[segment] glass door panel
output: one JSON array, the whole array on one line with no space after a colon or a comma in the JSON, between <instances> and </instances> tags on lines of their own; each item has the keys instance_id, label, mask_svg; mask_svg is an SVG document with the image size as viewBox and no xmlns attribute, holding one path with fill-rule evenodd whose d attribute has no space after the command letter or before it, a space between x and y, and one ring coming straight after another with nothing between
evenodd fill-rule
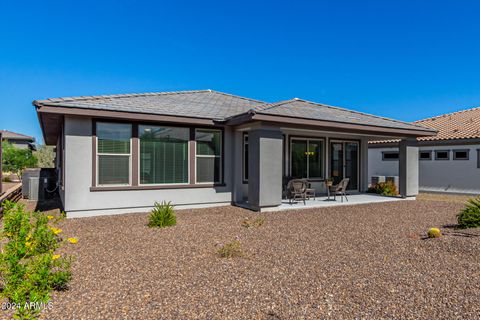
<instances>
[{"instance_id":1,"label":"glass door panel","mask_svg":"<svg viewBox=\"0 0 480 320\"><path fill-rule=\"evenodd\" d=\"M344 175L343 170L343 143L339 142L331 142L331 151L330 155L331 160L330 167L330 176L333 180L333 184L337 184L342 180Z\"/></svg>"},{"instance_id":2,"label":"glass door panel","mask_svg":"<svg viewBox=\"0 0 480 320\"><path fill-rule=\"evenodd\" d=\"M347 188L349 190L358 190L358 143L354 142L345 142L345 172L344 176L350 179Z\"/></svg>"},{"instance_id":3,"label":"glass door panel","mask_svg":"<svg viewBox=\"0 0 480 320\"><path fill-rule=\"evenodd\" d=\"M323 178L323 150L322 152L323 146L323 141L317 140L309 140L308 145L308 160L309 158L308 169L309 173L308 177L311 179L319 178Z\"/></svg>"}]
</instances>

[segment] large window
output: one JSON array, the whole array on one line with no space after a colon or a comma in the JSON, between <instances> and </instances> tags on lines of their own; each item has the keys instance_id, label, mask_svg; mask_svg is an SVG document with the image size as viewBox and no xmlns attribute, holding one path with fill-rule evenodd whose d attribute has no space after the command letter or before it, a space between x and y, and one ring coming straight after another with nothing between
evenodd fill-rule
<instances>
[{"instance_id":1,"label":"large window","mask_svg":"<svg viewBox=\"0 0 480 320\"><path fill-rule=\"evenodd\" d=\"M169 184L188 183L188 152L189 128L156 126L149 126L139 125L140 152L140 184Z\"/></svg>"},{"instance_id":2,"label":"large window","mask_svg":"<svg viewBox=\"0 0 480 320\"><path fill-rule=\"evenodd\" d=\"M132 128L131 124L113 123L107 123L99 122L96 124L97 146L97 165L98 173L97 177L98 185L130 185L131 140L132 134Z\"/></svg>"},{"instance_id":3,"label":"large window","mask_svg":"<svg viewBox=\"0 0 480 320\"><path fill-rule=\"evenodd\" d=\"M324 144L323 140L309 139L292 139L290 151L291 155L291 173L292 177L296 178L319 179L324 179L324 170L323 172L324 165L323 161L324 157Z\"/></svg>"},{"instance_id":4,"label":"large window","mask_svg":"<svg viewBox=\"0 0 480 320\"><path fill-rule=\"evenodd\" d=\"M195 133L196 147L196 183L217 183L221 182L222 151L221 132L220 130L206 129L197 129Z\"/></svg>"}]
</instances>

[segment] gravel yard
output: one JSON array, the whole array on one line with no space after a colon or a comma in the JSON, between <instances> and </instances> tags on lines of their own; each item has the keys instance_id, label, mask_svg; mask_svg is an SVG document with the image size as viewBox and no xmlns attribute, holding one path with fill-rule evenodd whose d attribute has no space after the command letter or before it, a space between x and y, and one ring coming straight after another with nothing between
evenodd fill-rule
<instances>
[{"instance_id":1,"label":"gravel yard","mask_svg":"<svg viewBox=\"0 0 480 320\"><path fill-rule=\"evenodd\" d=\"M388 203L265 213L265 223L257 228L242 228L243 219L260 215L240 208L231 207L178 211L177 226L165 229L146 228L147 214L138 214L76 219L63 222L64 233L79 237L79 244L68 246L68 251L77 257L73 270L75 274L68 291L54 294L53 309L43 311L43 317L50 319L190 319L309 319L328 318L335 319L424 318L443 319L478 318L480 314L480 230L459 231L445 226L455 223L455 215L463 205L456 203L426 201L401 201ZM245 251L244 258L221 259L216 254L219 245L236 239L240 240ZM423 239L428 227L441 227L446 236L438 239Z\"/></svg>"}]
</instances>

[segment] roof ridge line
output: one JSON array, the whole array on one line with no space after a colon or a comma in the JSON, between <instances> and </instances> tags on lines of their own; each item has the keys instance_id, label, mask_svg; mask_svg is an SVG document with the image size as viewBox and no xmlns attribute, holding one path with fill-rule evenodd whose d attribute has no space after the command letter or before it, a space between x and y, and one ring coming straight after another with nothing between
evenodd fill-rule
<instances>
[{"instance_id":1,"label":"roof ridge line","mask_svg":"<svg viewBox=\"0 0 480 320\"><path fill-rule=\"evenodd\" d=\"M252 109L251 110L255 112L258 110L259 111L264 111L281 105L294 101L299 100L296 98L292 99L286 100L281 100L277 102L270 103L266 103L256 106ZM262 109L257 109L257 108L261 108Z\"/></svg>"},{"instance_id":2,"label":"roof ridge line","mask_svg":"<svg viewBox=\"0 0 480 320\"><path fill-rule=\"evenodd\" d=\"M259 102L263 104L267 103L266 102L261 100L253 99L237 95L223 92L215 90L209 89L207 91L216 93L221 94L227 96L243 99L243 100Z\"/></svg>"},{"instance_id":3,"label":"roof ridge line","mask_svg":"<svg viewBox=\"0 0 480 320\"><path fill-rule=\"evenodd\" d=\"M473 111L479 109L480 109L480 106L476 106L478 107L473 107L466 109L456 111L449 113L439 115L431 117L418 120L411 122L414 123L431 120L444 117L453 115L466 112Z\"/></svg>"},{"instance_id":4,"label":"roof ridge line","mask_svg":"<svg viewBox=\"0 0 480 320\"><path fill-rule=\"evenodd\" d=\"M212 90L207 89L205 90L192 90L174 91L154 92L136 93L118 94L104 95L82 96L63 97L55 98L50 98L42 100L36 100L33 102L41 103L56 102L73 101L90 100L110 98L124 98L131 97L150 96L154 96L174 94L196 93L201 92L212 92Z\"/></svg>"},{"instance_id":5,"label":"roof ridge line","mask_svg":"<svg viewBox=\"0 0 480 320\"><path fill-rule=\"evenodd\" d=\"M345 111L355 114L357 114L369 116L380 119L396 122L397 123L413 125L412 124L412 122L408 122L382 116L375 115L363 112L358 111L330 105L315 102L299 98L298 98L293 99L293 100L306 102L312 104L321 106L333 109ZM415 124L413 124L415 126L424 129L432 129L427 127Z\"/></svg>"}]
</instances>

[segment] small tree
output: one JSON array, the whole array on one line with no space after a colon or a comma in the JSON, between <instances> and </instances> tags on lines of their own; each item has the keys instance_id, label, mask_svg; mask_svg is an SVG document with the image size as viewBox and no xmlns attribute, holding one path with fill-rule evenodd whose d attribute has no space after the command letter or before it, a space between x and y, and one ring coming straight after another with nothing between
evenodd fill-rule
<instances>
[{"instance_id":1,"label":"small tree","mask_svg":"<svg viewBox=\"0 0 480 320\"><path fill-rule=\"evenodd\" d=\"M33 154L37 159L38 163L38 167L43 168L53 168L55 167L54 162L55 157L54 146L40 145L37 149Z\"/></svg>"},{"instance_id":2,"label":"small tree","mask_svg":"<svg viewBox=\"0 0 480 320\"><path fill-rule=\"evenodd\" d=\"M27 149L16 148L11 144L7 142L2 142L3 154L3 160L2 158L3 166L3 171L7 172L11 172L17 174L20 178L22 172L25 168L37 166L37 158L33 154L31 150Z\"/></svg>"}]
</instances>

